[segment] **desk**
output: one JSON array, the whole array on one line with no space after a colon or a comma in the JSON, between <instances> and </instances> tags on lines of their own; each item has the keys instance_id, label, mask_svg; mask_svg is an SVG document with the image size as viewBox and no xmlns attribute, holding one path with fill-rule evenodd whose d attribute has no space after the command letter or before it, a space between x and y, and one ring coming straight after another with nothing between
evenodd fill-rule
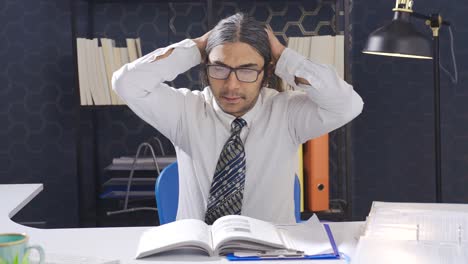
<instances>
[{"instance_id":1,"label":"desk","mask_svg":"<svg viewBox=\"0 0 468 264\"><path fill-rule=\"evenodd\" d=\"M43 190L42 184L9 184L0 186L0 233L12 232L27 233L30 237L30 244L39 244L48 252L56 254L86 256L99 256L110 259L119 259L121 264L134 263L149 263L153 262L177 264L182 263L234 263L220 257L214 258L198 255L162 255L138 260L134 260L137 244L141 235L148 227L90 228L54 229L39 229L20 225L10 220L14 215ZM352 258L363 222L346 222L344 223L330 223L339 250ZM342 260L310 261L310 263L325 263L329 264L346 263ZM281 264L283 261L262 261L261 263ZM288 261L285 263L298 263L302 261ZM261 262L253 262L259 264Z\"/></svg>"}]
</instances>

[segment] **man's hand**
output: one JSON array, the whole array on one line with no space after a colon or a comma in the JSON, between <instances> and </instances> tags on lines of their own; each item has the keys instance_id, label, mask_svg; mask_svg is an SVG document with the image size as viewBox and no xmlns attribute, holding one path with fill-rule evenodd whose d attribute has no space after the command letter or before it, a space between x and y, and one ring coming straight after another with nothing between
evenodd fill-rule
<instances>
[{"instance_id":1,"label":"man's hand","mask_svg":"<svg viewBox=\"0 0 468 264\"><path fill-rule=\"evenodd\" d=\"M196 43L201 55L202 59L202 61L204 61L206 56L205 47L206 49L206 44L208 37L211 32L212 31L210 31L206 33L202 36L194 39L191 39ZM172 48L165 53L155 57L151 62L154 62L158 60L163 59L167 57L172 53L174 49Z\"/></svg>"},{"instance_id":2,"label":"man's hand","mask_svg":"<svg viewBox=\"0 0 468 264\"><path fill-rule=\"evenodd\" d=\"M286 47L280 42L274 34L270 26L268 24L267 27L265 30L267 32L271 49L272 54L272 58L274 65L278 61L282 53Z\"/></svg>"},{"instance_id":3,"label":"man's hand","mask_svg":"<svg viewBox=\"0 0 468 264\"><path fill-rule=\"evenodd\" d=\"M273 66L276 66L276 63L279 59L282 53L285 49L286 48L277 38L273 33L272 29L268 24L266 29L266 31L268 35L271 48L272 56L272 62ZM295 83L297 84L301 84L310 85L308 81L302 78L295 76Z\"/></svg>"},{"instance_id":4,"label":"man's hand","mask_svg":"<svg viewBox=\"0 0 468 264\"><path fill-rule=\"evenodd\" d=\"M208 38L211 32L211 30L210 30L202 36L191 40L194 41L196 43L201 55L202 59L202 61L205 61L206 57L206 53L205 50Z\"/></svg>"}]
</instances>

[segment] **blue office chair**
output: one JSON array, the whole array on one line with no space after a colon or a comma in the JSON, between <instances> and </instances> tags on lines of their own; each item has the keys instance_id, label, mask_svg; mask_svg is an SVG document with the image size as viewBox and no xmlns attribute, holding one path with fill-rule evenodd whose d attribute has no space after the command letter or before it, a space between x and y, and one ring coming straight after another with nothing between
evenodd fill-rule
<instances>
[{"instance_id":1,"label":"blue office chair","mask_svg":"<svg viewBox=\"0 0 468 264\"><path fill-rule=\"evenodd\" d=\"M300 202L301 192L301 188L299 179L297 175L295 175L294 186L294 210L295 215L296 223L300 223L301 221Z\"/></svg>"},{"instance_id":2,"label":"blue office chair","mask_svg":"<svg viewBox=\"0 0 468 264\"><path fill-rule=\"evenodd\" d=\"M160 225L172 222L176 220L177 211L178 207L178 195L179 191L178 186L178 172L177 161L164 168L160 174L156 182L155 188L155 192L158 211ZM295 214L296 222L301 222L300 213L300 184L299 179L296 174L294 185L294 198Z\"/></svg>"},{"instance_id":3,"label":"blue office chair","mask_svg":"<svg viewBox=\"0 0 468 264\"><path fill-rule=\"evenodd\" d=\"M172 222L176 220L178 205L179 183L177 162L174 162L163 169L157 179L155 187L155 193L158 213L160 225Z\"/></svg>"}]
</instances>

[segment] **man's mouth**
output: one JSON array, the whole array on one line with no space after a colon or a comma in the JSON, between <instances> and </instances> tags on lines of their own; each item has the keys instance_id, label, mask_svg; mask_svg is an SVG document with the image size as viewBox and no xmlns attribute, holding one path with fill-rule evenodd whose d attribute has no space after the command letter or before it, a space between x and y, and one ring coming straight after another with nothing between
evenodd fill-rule
<instances>
[{"instance_id":1,"label":"man's mouth","mask_svg":"<svg viewBox=\"0 0 468 264\"><path fill-rule=\"evenodd\" d=\"M236 103L240 101L241 99L241 97L239 96L222 96L223 99L229 103Z\"/></svg>"}]
</instances>

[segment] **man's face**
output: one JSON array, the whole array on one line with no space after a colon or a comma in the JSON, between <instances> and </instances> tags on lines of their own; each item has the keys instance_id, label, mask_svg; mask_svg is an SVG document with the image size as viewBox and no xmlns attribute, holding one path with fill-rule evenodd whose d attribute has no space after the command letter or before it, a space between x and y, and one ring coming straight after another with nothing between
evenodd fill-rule
<instances>
[{"instance_id":1,"label":"man's face","mask_svg":"<svg viewBox=\"0 0 468 264\"><path fill-rule=\"evenodd\" d=\"M262 81L264 74L263 70L264 62L263 58L254 48L247 44L242 42L236 42L234 43L229 43L217 46L210 53L208 59L210 64L226 66L233 68L253 69L260 72L256 81L250 83L239 81L234 70L230 73L226 80L215 79L208 74L209 82L213 93L218 104L224 112L239 117L243 115L251 109L255 104L261 89ZM252 76L252 72L239 70L237 75L242 79L243 75L248 77Z\"/></svg>"}]
</instances>

